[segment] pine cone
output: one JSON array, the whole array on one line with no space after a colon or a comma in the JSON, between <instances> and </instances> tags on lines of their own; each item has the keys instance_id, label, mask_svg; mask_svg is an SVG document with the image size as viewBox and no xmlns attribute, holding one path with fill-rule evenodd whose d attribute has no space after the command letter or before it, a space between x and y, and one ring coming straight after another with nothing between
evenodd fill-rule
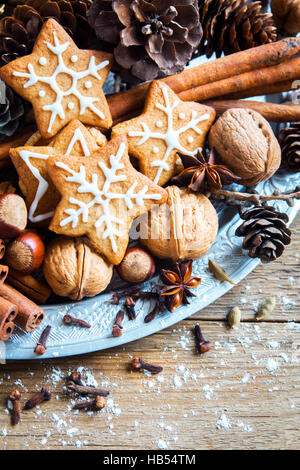
<instances>
[{"instance_id":1,"label":"pine cone","mask_svg":"<svg viewBox=\"0 0 300 470\"><path fill-rule=\"evenodd\" d=\"M241 216L245 221L242 225L237 228L236 235L244 238L242 247L246 250L249 250L249 256L252 258L260 258L263 263L267 263L273 261L281 256L284 250L285 245L288 245L291 241L291 232L286 225L289 219L288 215L277 211L274 207L268 206L251 208L242 213Z\"/></svg>"},{"instance_id":2,"label":"pine cone","mask_svg":"<svg viewBox=\"0 0 300 470\"><path fill-rule=\"evenodd\" d=\"M294 123L287 127L281 130L279 134L279 141L282 151L282 167L283 167L293 172L300 172L300 122Z\"/></svg>"},{"instance_id":3,"label":"pine cone","mask_svg":"<svg viewBox=\"0 0 300 470\"><path fill-rule=\"evenodd\" d=\"M258 1L246 5L247 0L199 0L199 6L200 18L203 28L203 37L197 55L207 54L205 55L210 58L214 52L218 58L223 54L227 55L267 43L273 42L276 38L276 29L273 23L272 14L268 13L261 13L262 4Z\"/></svg>"},{"instance_id":4,"label":"pine cone","mask_svg":"<svg viewBox=\"0 0 300 470\"><path fill-rule=\"evenodd\" d=\"M173 1L161 0L146 1L142 0L115 0L111 2L100 0L95 0L87 15L90 23L96 34L102 48L104 43L114 45L114 54L116 61L122 69L128 72L142 81L150 80L181 71L191 58L193 52L201 40L202 32L196 0L177 0Z\"/></svg>"},{"instance_id":5,"label":"pine cone","mask_svg":"<svg viewBox=\"0 0 300 470\"><path fill-rule=\"evenodd\" d=\"M12 16L7 16L1 19L0 24L0 66L1 66L21 56L30 54L32 50L38 34L44 22L50 17L57 20L73 38L76 43L82 48L88 47L89 37L91 30L87 21L86 14L92 0L29 0L23 5L17 5L13 12Z\"/></svg>"},{"instance_id":6,"label":"pine cone","mask_svg":"<svg viewBox=\"0 0 300 470\"><path fill-rule=\"evenodd\" d=\"M0 141L7 137L12 136L24 122L24 120L21 120L22 116L24 115L25 109L23 100L16 94L15 94L11 88L7 87L5 90L6 94L5 103L0 105Z\"/></svg>"},{"instance_id":7,"label":"pine cone","mask_svg":"<svg viewBox=\"0 0 300 470\"><path fill-rule=\"evenodd\" d=\"M300 4L299 0L271 0L271 7L275 22L278 28L282 34L287 35L297 35L300 31Z\"/></svg>"}]
</instances>

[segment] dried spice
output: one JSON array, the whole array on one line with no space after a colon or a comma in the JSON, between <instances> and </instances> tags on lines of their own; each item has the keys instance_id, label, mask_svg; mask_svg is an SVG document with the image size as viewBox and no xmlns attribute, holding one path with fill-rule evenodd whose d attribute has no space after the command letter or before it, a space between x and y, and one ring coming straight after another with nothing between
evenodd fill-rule
<instances>
[{"instance_id":1,"label":"dried spice","mask_svg":"<svg viewBox=\"0 0 300 470\"><path fill-rule=\"evenodd\" d=\"M109 395L109 392L110 391L90 386L80 385L79 385L72 381L66 383L66 388L71 391L73 391L82 395L88 395L97 396L97 395L105 397Z\"/></svg>"},{"instance_id":2,"label":"dried spice","mask_svg":"<svg viewBox=\"0 0 300 470\"><path fill-rule=\"evenodd\" d=\"M127 297L125 301L125 307L129 320L135 320L136 316L135 307L135 303L132 297Z\"/></svg>"},{"instance_id":3,"label":"dried spice","mask_svg":"<svg viewBox=\"0 0 300 470\"><path fill-rule=\"evenodd\" d=\"M43 331L35 348L34 352L37 354L42 355L46 352L47 348L46 344L51 331L51 326L49 325L47 325L45 329Z\"/></svg>"},{"instance_id":4,"label":"dried spice","mask_svg":"<svg viewBox=\"0 0 300 470\"><path fill-rule=\"evenodd\" d=\"M51 394L50 390L46 389L47 388L42 388L40 392L37 393L30 399L25 403L24 410L29 410L39 405L43 402L45 401L49 401L51 398Z\"/></svg>"},{"instance_id":5,"label":"dried spice","mask_svg":"<svg viewBox=\"0 0 300 470\"><path fill-rule=\"evenodd\" d=\"M142 360L141 358L136 357L132 359L132 363L131 363L134 370L146 370L154 374L160 373L163 369L163 367L158 365L148 363Z\"/></svg>"},{"instance_id":6,"label":"dried spice","mask_svg":"<svg viewBox=\"0 0 300 470\"><path fill-rule=\"evenodd\" d=\"M158 314L163 312L165 309L165 300L162 296L158 295L158 299L156 301L154 308L148 313L144 319L144 323L148 323L154 320Z\"/></svg>"},{"instance_id":7,"label":"dried spice","mask_svg":"<svg viewBox=\"0 0 300 470\"><path fill-rule=\"evenodd\" d=\"M121 336L123 331L123 327L122 325L124 318L125 314L123 310L121 310L117 313L112 329L112 336L117 337Z\"/></svg>"},{"instance_id":8,"label":"dried spice","mask_svg":"<svg viewBox=\"0 0 300 470\"><path fill-rule=\"evenodd\" d=\"M11 404L12 405L7 407L11 410L11 415L12 425L15 425L19 423L21 418L21 402L20 404L21 396L21 392L17 389L16 389L9 395L8 399Z\"/></svg>"},{"instance_id":9,"label":"dried spice","mask_svg":"<svg viewBox=\"0 0 300 470\"><path fill-rule=\"evenodd\" d=\"M241 312L239 308L240 307L235 307L231 309L228 315L227 320L230 328L234 328L238 325L240 324L241 318Z\"/></svg>"},{"instance_id":10,"label":"dried spice","mask_svg":"<svg viewBox=\"0 0 300 470\"><path fill-rule=\"evenodd\" d=\"M73 371L70 375L66 377L66 381L68 382L72 382L78 385L84 386L84 383L82 381L81 373L77 372L78 371Z\"/></svg>"},{"instance_id":11,"label":"dried spice","mask_svg":"<svg viewBox=\"0 0 300 470\"><path fill-rule=\"evenodd\" d=\"M208 262L208 266L210 271L215 277L217 279L224 282L228 282L232 284L232 285L236 285L235 284L230 278L222 267L217 263L213 260L210 259Z\"/></svg>"},{"instance_id":12,"label":"dried spice","mask_svg":"<svg viewBox=\"0 0 300 470\"><path fill-rule=\"evenodd\" d=\"M165 286L161 289L160 294L166 297L165 302L167 309L171 312L182 304L189 304L188 297L196 297L191 291L191 289L196 287L201 283L201 278L192 276L192 259L179 263L174 264L172 268L168 270L162 269L160 275L161 280Z\"/></svg>"},{"instance_id":13,"label":"dried spice","mask_svg":"<svg viewBox=\"0 0 300 470\"><path fill-rule=\"evenodd\" d=\"M236 231L236 235L244 238L242 248L249 251L249 257L254 258L260 258L263 263L267 263L273 261L282 255L284 249L291 241L291 232L286 225L289 220L288 214L276 211L275 207L267 206L255 207L240 213L241 217L245 221Z\"/></svg>"},{"instance_id":14,"label":"dried spice","mask_svg":"<svg viewBox=\"0 0 300 470\"><path fill-rule=\"evenodd\" d=\"M208 352L212 347L213 346L211 342L205 340L202 333L200 326L197 324L196 326L195 324L194 330L196 346L199 353L202 354Z\"/></svg>"},{"instance_id":15,"label":"dried spice","mask_svg":"<svg viewBox=\"0 0 300 470\"><path fill-rule=\"evenodd\" d=\"M260 321L269 318L274 309L276 304L276 300L275 297L267 297L264 301L259 307L258 312L256 316L256 320Z\"/></svg>"},{"instance_id":16,"label":"dried spice","mask_svg":"<svg viewBox=\"0 0 300 470\"><path fill-rule=\"evenodd\" d=\"M115 305L119 305L120 300L124 299L128 297L133 297L135 294L139 296L142 290L140 285L133 285L135 286L131 286L127 289L123 291L117 292L113 292L111 293L112 297L112 303Z\"/></svg>"},{"instance_id":17,"label":"dried spice","mask_svg":"<svg viewBox=\"0 0 300 470\"><path fill-rule=\"evenodd\" d=\"M225 185L229 185L240 180L241 178L235 175L226 166L215 164L216 154L215 148L204 154L199 149L196 156L191 156L178 153L185 169L176 176L171 179L171 183L181 186L186 186L193 191L197 192L202 191L206 188L213 190L219 189Z\"/></svg>"},{"instance_id":18,"label":"dried spice","mask_svg":"<svg viewBox=\"0 0 300 470\"><path fill-rule=\"evenodd\" d=\"M100 396L96 396L94 400L90 401L85 401L78 403L75 405L74 405L72 409L75 410L81 410L83 409L93 411L98 411L102 410L105 406L106 404L105 400L101 397Z\"/></svg>"},{"instance_id":19,"label":"dried spice","mask_svg":"<svg viewBox=\"0 0 300 470\"><path fill-rule=\"evenodd\" d=\"M85 328L91 328L91 325L87 322L84 320L77 318L70 316L72 315L67 314L65 316L64 314L63 321L64 325L71 326L79 326Z\"/></svg>"}]
</instances>

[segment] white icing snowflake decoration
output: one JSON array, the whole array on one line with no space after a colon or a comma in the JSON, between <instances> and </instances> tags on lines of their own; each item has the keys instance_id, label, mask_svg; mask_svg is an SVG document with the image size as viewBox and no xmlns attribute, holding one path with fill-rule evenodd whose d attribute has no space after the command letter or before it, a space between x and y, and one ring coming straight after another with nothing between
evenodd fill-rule
<instances>
[{"instance_id":1,"label":"white icing snowflake decoration","mask_svg":"<svg viewBox=\"0 0 300 470\"><path fill-rule=\"evenodd\" d=\"M180 103L180 100L175 100L171 106L167 87L162 86L163 96L164 96L165 106L159 103L154 106L165 113L167 117L167 131L163 133L151 131L147 123L141 121L141 125L144 131L128 131L128 137L142 137L136 145L140 146L150 139L154 139L163 140L166 144L166 150L163 158L151 162L151 167L157 167L158 169L154 182L157 184L163 171L170 169L167 160L170 154L174 149L187 155L194 156L200 147L197 147L192 151L187 150L180 142L180 136L185 132L189 130L193 130L200 136L203 131L196 126L201 122L210 119L208 112L197 117L197 112L192 109L190 121L186 124L178 129L174 129L173 120L173 112ZM158 128L162 128L162 122L158 120L154 125ZM181 113L179 114L180 119L184 119L185 115ZM157 153L155 146L153 149L154 153ZM189 143L193 143L190 140Z\"/></svg>"},{"instance_id":2,"label":"white icing snowflake decoration","mask_svg":"<svg viewBox=\"0 0 300 470\"><path fill-rule=\"evenodd\" d=\"M92 111L102 119L106 119L103 113L93 104L101 99L99 98L82 95L77 88L78 81L88 76L92 76L100 81L103 78L97 72L106 67L110 62L106 60L96 65L95 56L91 56L88 68L82 71L76 71L68 67L65 63L63 57L63 53L67 50L70 45L70 41L60 44L55 32L53 32L54 41L54 45L44 40L44 42L50 51L58 57L58 65L51 76L41 76L37 75L32 64L28 62L28 69L29 73L14 71L12 75L28 79L23 88L29 88L39 82L49 85L56 95L56 100L51 104L45 105L41 108L45 111L50 111L51 115L48 130L50 132L57 116L65 120L65 113L62 104L63 97L73 96L79 99L80 106L80 115L84 114L87 108ZM68 90L62 90L57 83L57 76L63 73L68 75L72 78L72 83ZM45 57L40 57L39 62L41 66L47 65L47 61ZM68 109L72 109L75 105L71 100L68 104ZM77 56L72 56L71 61L75 64ZM86 88L89 88L90 81L86 81ZM45 96L43 94L39 96Z\"/></svg>"},{"instance_id":3,"label":"white icing snowflake decoration","mask_svg":"<svg viewBox=\"0 0 300 470\"><path fill-rule=\"evenodd\" d=\"M102 190L98 186L98 174L93 174L91 178L91 182L87 181L85 168L82 164L78 173L62 162L57 162L56 166L63 169L71 175L65 181L80 184L76 191L79 193L90 194L94 197L90 202L86 203L79 199L70 197L69 202L77 206L78 209L69 208L64 211L69 216L60 222L60 226L64 226L70 223L74 229L77 225L81 216L83 223L88 223L89 215L89 210L95 205L101 205L104 213L95 221L94 226L98 229L103 223L105 228L102 236L103 239L108 238L110 239L113 251L117 253L117 246L115 238L123 236L116 226L125 224L123 219L113 216L110 211L110 203L114 200L124 200L129 211L133 206L133 201L140 206L144 205L144 200L150 199L155 200L161 200L161 194L147 194L148 186L146 185L139 191L135 194L135 189L139 181L135 181L125 193L111 192L111 184L122 182L127 179L126 175L121 173L117 174L118 171L123 169L124 165L121 160L126 148L125 143L121 143L116 154L110 154L110 168L104 163L99 160L98 164L106 178Z\"/></svg>"}]
</instances>

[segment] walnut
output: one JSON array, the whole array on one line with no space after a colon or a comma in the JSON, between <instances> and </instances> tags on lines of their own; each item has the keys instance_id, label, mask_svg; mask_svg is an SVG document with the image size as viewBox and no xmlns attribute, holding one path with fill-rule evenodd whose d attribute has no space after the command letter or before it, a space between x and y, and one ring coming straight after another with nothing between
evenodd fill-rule
<instances>
[{"instance_id":1,"label":"walnut","mask_svg":"<svg viewBox=\"0 0 300 470\"><path fill-rule=\"evenodd\" d=\"M251 186L259 182L264 181L270 178L280 166L281 158L281 152L279 144L268 122L258 113L249 109L230 109L219 118L211 129L209 136L209 142L210 148L215 148L218 154L217 161L221 163L229 168L233 173L241 178L240 184Z\"/></svg>"},{"instance_id":2,"label":"walnut","mask_svg":"<svg viewBox=\"0 0 300 470\"><path fill-rule=\"evenodd\" d=\"M277 26L281 31L286 33L295 35L300 32L300 0L271 0L271 7L274 19Z\"/></svg>"},{"instance_id":3,"label":"walnut","mask_svg":"<svg viewBox=\"0 0 300 470\"><path fill-rule=\"evenodd\" d=\"M202 194L192 192L186 188L182 189L175 186L170 186L166 188L168 195L168 199L167 203L156 207L142 217L141 230L141 241L153 254L160 258L167 258L176 261L186 259L195 259L200 257L207 253L215 239L218 229L218 218L215 210L209 199Z\"/></svg>"},{"instance_id":4,"label":"walnut","mask_svg":"<svg viewBox=\"0 0 300 470\"><path fill-rule=\"evenodd\" d=\"M57 237L48 245L43 268L44 275L53 292L60 296L68 297L74 300L79 300L85 297L91 297L96 295L103 291L107 286L112 278L113 268L105 259L94 252L88 240L84 238Z\"/></svg>"}]
</instances>

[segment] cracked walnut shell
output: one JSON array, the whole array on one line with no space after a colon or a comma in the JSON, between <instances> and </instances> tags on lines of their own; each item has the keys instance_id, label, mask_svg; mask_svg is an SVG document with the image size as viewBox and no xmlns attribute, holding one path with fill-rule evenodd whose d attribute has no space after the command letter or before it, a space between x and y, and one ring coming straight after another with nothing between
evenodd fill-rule
<instances>
[{"instance_id":1,"label":"cracked walnut shell","mask_svg":"<svg viewBox=\"0 0 300 470\"><path fill-rule=\"evenodd\" d=\"M156 207L142 217L141 228L141 241L151 253L160 258L170 259L174 261L200 258L208 252L216 237L218 230L218 219L217 214L213 206L207 197L199 193L194 193L186 188L180 188L176 186L170 186L166 188L168 195L167 203Z\"/></svg>"},{"instance_id":2,"label":"cracked walnut shell","mask_svg":"<svg viewBox=\"0 0 300 470\"><path fill-rule=\"evenodd\" d=\"M280 166L281 158L281 152L279 144L268 122L258 112L248 109L238 109L234 108L225 112L216 122L211 129L209 136L209 146L218 152L217 162L227 166L233 173L241 178L239 184L251 186L270 178Z\"/></svg>"},{"instance_id":3,"label":"cracked walnut shell","mask_svg":"<svg viewBox=\"0 0 300 470\"><path fill-rule=\"evenodd\" d=\"M112 277L113 271L113 266L102 257L95 253L87 239L79 237L77 238L57 237L48 245L43 268L44 276L55 294L75 300L80 300L84 297L92 297L105 290Z\"/></svg>"}]
</instances>

